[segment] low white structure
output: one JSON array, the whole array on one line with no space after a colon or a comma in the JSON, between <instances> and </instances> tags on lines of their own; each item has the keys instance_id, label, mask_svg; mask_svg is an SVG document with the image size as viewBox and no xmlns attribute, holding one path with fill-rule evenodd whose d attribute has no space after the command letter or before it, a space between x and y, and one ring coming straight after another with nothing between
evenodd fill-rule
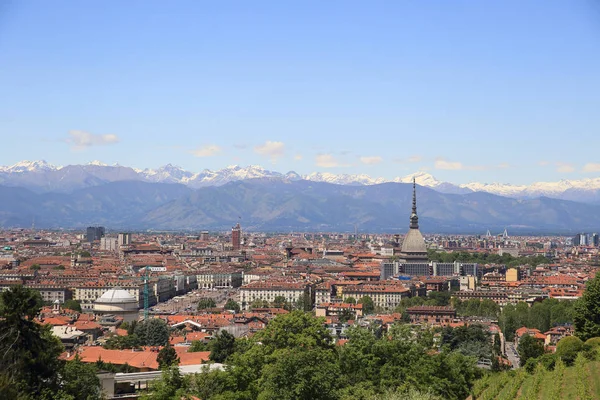
<instances>
[{"instance_id":1,"label":"low white structure","mask_svg":"<svg viewBox=\"0 0 600 400\"><path fill-rule=\"evenodd\" d=\"M138 319L139 315L139 301L127 291L119 288L114 288L107 291L94 302L94 314L99 315L108 315L106 314L121 316L125 322L130 322Z\"/></svg>"}]
</instances>

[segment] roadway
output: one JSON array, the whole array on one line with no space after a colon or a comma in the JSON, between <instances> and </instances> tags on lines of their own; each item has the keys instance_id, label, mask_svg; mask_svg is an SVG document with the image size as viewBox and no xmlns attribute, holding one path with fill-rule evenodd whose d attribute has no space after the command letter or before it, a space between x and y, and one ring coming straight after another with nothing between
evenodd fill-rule
<instances>
[{"instance_id":1,"label":"roadway","mask_svg":"<svg viewBox=\"0 0 600 400\"><path fill-rule=\"evenodd\" d=\"M197 303L202 298L209 298L213 299L218 307L223 307L229 298L235 299L237 296L238 290L229 288L227 289L197 289L186 294L174 297L164 302L159 303L151 308L150 312L167 313L178 313L193 312L197 311Z\"/></svg>"},{"instance_id":2,"label":"roadway","mask_svg":"<svg viewBox=\"0 0 600 400\"><path fill-rule=\"evenodd\" d=\"M519 368L520 366L519 358L518 353L516 347L513 342L506 341L505 345L506 355L508 359L511 363L514 369L515 368Z\"/></svg>"}]
</instances>

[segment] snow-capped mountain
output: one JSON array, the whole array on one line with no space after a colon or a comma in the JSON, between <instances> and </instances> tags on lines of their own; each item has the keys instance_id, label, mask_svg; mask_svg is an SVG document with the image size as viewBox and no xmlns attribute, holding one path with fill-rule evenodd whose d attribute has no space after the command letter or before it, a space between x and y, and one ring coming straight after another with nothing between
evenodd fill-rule
<instances>
[{"instance_id":1,"label":"snow-capped mountain","mask_svg":"<svg viewBox=\"0 0 600 400\"><path fill-rule=\"evenodd\" d=\"M370 185L384 183L388 181L383 178L373 178L367 175L363 174L352 175L350 174L334 174L326 172L324 173L316 172L311 174L305 175L302 178L306 180L338 184L347 185Z\"/></svg>"},{"instance_id":2,"label":"snow-capped mountain","mask_svg":"<svg viewBox=\"0 0 600 400\"><path fill-rule=\"evenodd\" d=\"M137 181L159 183L175 183L182 184L194 189L209 186L220 186L230 182L260 178L280 179L290 181L304 180L354 186L371 185L391 182L402 183L412 183L414 177L418 185L428 187L442 193L461 194L473 192L484 192L514 198L530 198L544 196L560 199L594 203L600 203L600 178L594 178L578 180L563 180L556 182L537 182L530 185L516 185L497 183L481 183L475 182L457 185L438 180L430 174L422 171L391 179L372 177L365 174L335 174L327 172L317 172L305 175L301 175L293 171L283 173L267 170L260 166L252 165L245 167L234 165L218 170L205 170L198 172L192 172L175 165L168 164L157 169L135 169L116 164L111 166L96 160L84 165L55 166L41 159L41 161L23 161L10 166L0 166L0 184L7 186L16 186L25 187L38 192L54 191L67 192L82 188L100 185L107 182L124 181Z\"/></svg>"},{"instance_id":3,"label":"snow-capped mountain","mask_svg":"<svg viewBox=\"0 0 600 400\"><path fill-rule=\"evenodd\" d=\"M56 170L62 168L48 163L44 160L36 161L31 161L25 160L10 166L0 166L0 173L12 173L35 172L40 172Z\"/></svg>"}]
</instances>

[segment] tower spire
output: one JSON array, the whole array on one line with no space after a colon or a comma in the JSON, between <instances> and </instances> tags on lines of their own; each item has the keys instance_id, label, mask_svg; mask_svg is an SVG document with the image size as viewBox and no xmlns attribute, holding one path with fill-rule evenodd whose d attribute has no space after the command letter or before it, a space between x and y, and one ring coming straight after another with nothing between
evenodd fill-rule
<instances>
[{"instance_id":1,"label":"tower spire","mask_svg":"<svg viewBox=\"0 0 600 400\"><path fill-rule=\"evenodd\" d=\"M417 229L419 228L418 223L417 208L416 197L416 180L414 176L413 178L413 189L412 208L412 212L410 218L410 228L413 229Z\"/></svg>"}]
</instances>

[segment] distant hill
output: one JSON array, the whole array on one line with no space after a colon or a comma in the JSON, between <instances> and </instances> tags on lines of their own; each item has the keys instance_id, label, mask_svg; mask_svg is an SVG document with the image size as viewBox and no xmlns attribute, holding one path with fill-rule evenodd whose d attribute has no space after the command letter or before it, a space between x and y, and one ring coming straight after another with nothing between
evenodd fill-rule
<instances>
[{"instance_id":1,"label":"distant hill","mask_svg":"<svg viewBox=\"0 0 600 400\"><path fill-rule=\"evenodd\" d=\"M41 194L23 188L0 186L0 224L5 227L12 226L29 227L34 220L38 227L79 227L92 224L101 224L112 228L185 230L210 229L228 229L240 219L245 230L266 231L354 231L355 224L360 231L381 232L406 232L411 204L411 185L402 183L386 183L375 185L351 186L301 180L288 181L277 178L266 178L231 182L225 185L205 187L195 190L180 184L151 183L136 181L112 182L77 190L69 194L52 192ZM547 198L527 199L513 199L485 193L446 194L424 187L418 187L418 205L421 227L424 232L445 232L484 233L489 229L497 234L508 227L509 233L525 233L534 232L563 233L600 230L600 206Z\"/></svg>"}]
</instances>

